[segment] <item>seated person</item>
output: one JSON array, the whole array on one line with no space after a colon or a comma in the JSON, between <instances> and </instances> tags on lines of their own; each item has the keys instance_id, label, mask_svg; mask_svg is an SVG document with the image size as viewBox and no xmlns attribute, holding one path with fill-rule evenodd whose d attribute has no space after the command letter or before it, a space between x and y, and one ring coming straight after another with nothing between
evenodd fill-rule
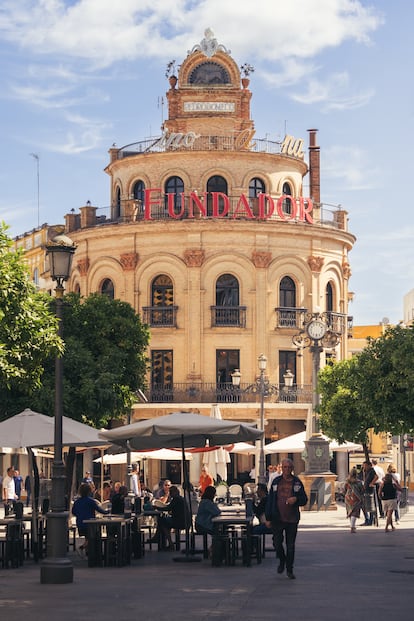
<instances>
[{"instance_id":1,"label":"seated person","mask_svg":"<svg viewBox=\"0 0 414 621\"><path fill-rule=\"evenodd\" d=\"M170 498L169 499L171 485L172 485L170 480L166 479L165 479L162 486L156 491L154 495L154 499L158 500L166 504L169 502Z\"/></svg>"},{"instance_id":2,"label":"seated person","mask_svg":"<svg viewBox=\"0 0 414 621\"><path fill-rule=\"evenodd\" d=\"M79 497L75 501L72 508L72 513L76 518L76 522L78 530L79 536L85 538L85 543L79 547L78 552L82 557L85 552L87 553L88 542L87 537L87 526L84 522L84 520L96 518L96 512L103 514L109 514L110 510L103 509L99 503L91 496L91 486L87 483L81 483L79 490Z\"/></svg>"},{"instance_id":3,"label":"seated person","mask_svg":"<svg viewBox=\"0 0 414 621\"><path fill-rule=\"evenodd\" d=\"M265 521L265 510L267 498L268 494L267 485L260 482L257 486L256 497L256 501L253 506L253 512L259 521L259 524L253 527L253 534L272 534L272 530L266 526Z\"/></svg>"},{"instance_id":4,"label":"seated person","mask_svg":"<svg viewBox=\"0 0 414 621\"><path fill-rule=\"evenodd\" d=\"M167 544L162 546L161 549L168 550L173 550L174 547L171 536L171 529L184 529L186 525L186 506L184 498L180 495L179 490L176 486L172 485L169 489L170 502L162 508L163 513L158 517L157 526L157 530L151 541L155 541L160 542L160 536L162 541L166 540ZM165 515L164 512L169 514L171 515Z\"/></svg>"},{"instance_id":5,"label":"seated person","mask_svg":"<svg viewBox=\"0 0 414 621\"><path fill-rule=\"evenodd\" d=\"M112 505L112 514L119 515L124 515L125 501L125 497L128 496L128 489L125 485L121 485L117 493L114 494L111 501Z\"/></svg>"},{"instance_id":6,"label":"seated person","mask_svg":"<svg viewBox=\"0 0 414 621\"><path fill-rule=\"evenodd\" d=\"M216 490L215 486L208 486L202 495L195 521L196 532L199 534L213 534L213 527L212 518L220 515L221 513L220 509L214 501Z\"/></svg>"}]
</instances>

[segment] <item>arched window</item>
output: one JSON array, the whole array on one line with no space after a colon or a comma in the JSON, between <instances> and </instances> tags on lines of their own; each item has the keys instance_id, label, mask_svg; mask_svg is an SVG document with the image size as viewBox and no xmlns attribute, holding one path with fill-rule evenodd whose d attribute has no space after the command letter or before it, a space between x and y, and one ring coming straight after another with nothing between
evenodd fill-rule
<instances>
[{"instance_id":1,"label":"arched window","mask_svg":"<svg viewBox=\"0 0 414 621\"><path fill-rule=\"evenodd\" d=\"M333 310L333 289L332 285L329 281L326 286L326 290L325 294L326 298L326 311L328 312L332 312Z\"/></svg>"},{"instance_id":2,"label":"arched window","mask_svg":"<svg viewBox=\"0 0 414 621\"><path fill-rule=\"evenodd\" d=\"M282 208L283 212L289 215L292 213L292 199L290 198L284 198ZM282 193L285 197L289 197L292 196L292 189L289 183L285 182L282 189Z\"/></svg>"},{"instance_id":3,"label":"arched window","mask_svg":"<svg viewBox=\"0 0 414 621\"><path fill-rule=\"evenodd\" d=\"M39 271L37 267L36 267L33 272L33 281L36 286L39 286Z\"/></svg>"},{"instance_id":4,"label":"arched window","mask_svg":"<svg viewBox=\"0 0 414 621\"><path fill-rule=\"evenodd\" d=\"M250 180L249 187L249 198L257 198L259 194L264 193L265 191L265 185L263 180L259 178L253 178Z\"/></svg>"},{"instance_id":5,"label":"arched window","mask_svg":"<svg viewBox=\"0 0 414 621\"><path fill-rule=\"evenodd\" d=\"M233 326L236 325L241 326L240 317L241 308L239 305L239 282L232 274L224 274L217 279L216 286L216 305L214 309L213 325L220 325L218 326L229 325Z\"/></svg>"},{"instance_id":6,"label":"arched window","mask_svg":"<svg viewBox=\"0 0 414 621\"><path fill-rule=\"evenodd\" d=\"M288 276L286 276L281 279L279 289L279 326L284 327L296 327L297 322L296 319L296 287L294 281Z\"/></svg>"},{"instance_id":7,"label":"arched window","mask_svg":"<svg viewBox=\"0 0 414 621\"><path fill-rule=\"evenodd\" d=\"M121 191L119 187L116 190L115 196L114 215L114 219L119 219L121 216Z\"/></svg>"},{"instance_id":8,"label":"arched window","mask_svg":"<svg viewBox=\"0 0 414 621\"><path fill-rule=\"evenodd\" d=\"M184 191L184 182L179 176L173 176L168 178L165 184L164 188L165 196L164 200L165 212L169 211L168 210L168 194L174 194L174 212L179 213L181 209L182 203L182 197L181 195Z\"/></svg>"},{"instance_id":9,"label":"arched window","mask_svg":"<svg viewBox=\"0 0 414 621\"><path fill-rule=\"evenodd\" d=\"M177 308L174 304L174 292L173 283L170 277L164 274L160 274L152 281L151 290L151 306L145 320L152 326L175 326L175 317Z\"/></svg>"},{"instance_id":10,"label":"arched window","mask_svg":"<svg viewBox=\"0 0 414 621\"><path fill-rule=\"evenodd\" d=\"M208 194L207 199L207 215L212 217L213 213L213 198L210 193L215 192L219 192L227 195L228 191L228 186L227 182L225 178L219 175L215 175L208 179L206 189ZM223 210L222 200L219 200L218 205L219 211Z\"/></svg>"},{"instance_id":11,"label":"arched window","mask_svg":"<svg viewBox=\"0 0 414 621\"><path fill-rule=\"evenodd\" d=\"M145 184L142 180L138 180L134 185L133 190L133 197L136 202L136 215L138 216L143 213L144 209Z\"/></svg>"},{"instance_id":12,"label":"arched window","mask_svg":"<svg viewBox=\"0 0 414 621\"><path fill-rule=\"evenodd\" d=\"M112 280L108 279L105 279L102 283L100 293L103 295L107 295L110 299L114 299L114 286Z\"/></svg>"}]
</instances>

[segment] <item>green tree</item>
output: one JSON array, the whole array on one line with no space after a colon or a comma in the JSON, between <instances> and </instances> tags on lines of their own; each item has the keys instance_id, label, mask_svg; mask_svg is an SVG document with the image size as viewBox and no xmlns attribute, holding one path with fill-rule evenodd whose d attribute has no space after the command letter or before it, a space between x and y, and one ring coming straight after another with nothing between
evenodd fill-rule
<instances>
[{"instance_id":1,"label":"green tree","mask_svg":"<svg viewBox=\"0 0 414 621\"><path fill-rule=\"evenodd\" d=\"M130 409L138 389L145 387L145 376L147 364L146 351L149 340L149 331L129 303L95 293L84 299L75 294L64 295L63 314L63 336L65 344L65 353L63 363L64 376L63 395L63 409L64 415L99 428L107 426L110 419L122 418ZM33 394L33 402L35 409L47 414L54 414L54 359L48 359L41 388ZM54 305L53 298L50 305Z\"/></svg>"},{"instance_id":2,"label":"green tree","mask_svg":"<svg viewBox=\"0 0 414 621\"><path fill-rule=\"evenodd\" d=\"M28 395L41 384L44 363L48 356L53 356L63 351L63 344L57 333L57 321L49 306L49 297L43 294L37 293L35 285L30 280L28 270L23 258L23 250L14 251L12 239L7 236L7 226L0 222L0 418L5 418L18 412ZM17 394L20 398L14 399Z\"/></svg>"},{"instance_id":3,"label":"green tree","mask_svg":"<svg viewBox=\"0 0 414 621\"><path fill-rule=\"evenodd\" d=\"M388 328L382 336L376 339L368 339L367 346L357 355L350 359L326 367L320 372L318 386L321 396L320 415L322 428L326 434L341 441L348 440L363 443L368 458L367 444L367 429L373 429L376 433L385 432L395 435L411 432L414 427L414 327L407 328L397 326L393 328Z\"/></svg>"}]
</instances>

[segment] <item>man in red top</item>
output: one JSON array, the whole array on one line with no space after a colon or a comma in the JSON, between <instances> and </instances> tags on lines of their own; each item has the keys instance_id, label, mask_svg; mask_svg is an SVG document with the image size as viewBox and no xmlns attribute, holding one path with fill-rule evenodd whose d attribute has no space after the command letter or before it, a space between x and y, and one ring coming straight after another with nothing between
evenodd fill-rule
<instances>
[{"instance_id":1,"label":"man in red top","mask_svg":"<svg viewBox=\"0 0 414 621\"><path fill-rule=\"evenodd\" d=\"M203 495L205 490L208 486L214 486L214 481L212 476L208 473L208 469L204 464L201 471L201 474L199 480L199 491L200 495Z\"/></svg>"},{"instance_id":2,"label":"man in red top","mask_svg":"<svg viewBox=\"0 0 414 621\"><path fill-rule=\"evenodd\" d=\"M293 474L293 462L289 459L283 459L282 464L282 474L273 479L271 485L265 509L266 524L273 532L276 555L279 560L278 573L283 573L286 564L287 577L295 580L293 569L295 550L295 543L300 515L299 507L306 505L308 500L302 481ZM286 550L283 545L285 536Z\"/></svg>"}]
</instances>

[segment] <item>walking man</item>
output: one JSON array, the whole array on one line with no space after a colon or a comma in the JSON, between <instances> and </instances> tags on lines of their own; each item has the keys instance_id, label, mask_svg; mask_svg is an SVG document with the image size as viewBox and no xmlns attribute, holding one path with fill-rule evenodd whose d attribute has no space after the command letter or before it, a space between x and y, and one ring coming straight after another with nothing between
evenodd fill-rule
<instances>
[{"instance_id":1,"label":"walking man","mask_svg":"<svg viewBox=\"0 0 414 621\"><path fill-rule=\"evenodd\" d=\"M293 474L293 461L285 458L282 462L282 474L273 479L270 488L265 510L266 526L272 529L276 551L276 555L279 560L278 573L282 574L286 566L287 575L289 579L295 579L293 568L295 552L295 544L300 514L299 507L306 505L308 499L303 484L299 478Z\"/></svg>"}]
</instances>

